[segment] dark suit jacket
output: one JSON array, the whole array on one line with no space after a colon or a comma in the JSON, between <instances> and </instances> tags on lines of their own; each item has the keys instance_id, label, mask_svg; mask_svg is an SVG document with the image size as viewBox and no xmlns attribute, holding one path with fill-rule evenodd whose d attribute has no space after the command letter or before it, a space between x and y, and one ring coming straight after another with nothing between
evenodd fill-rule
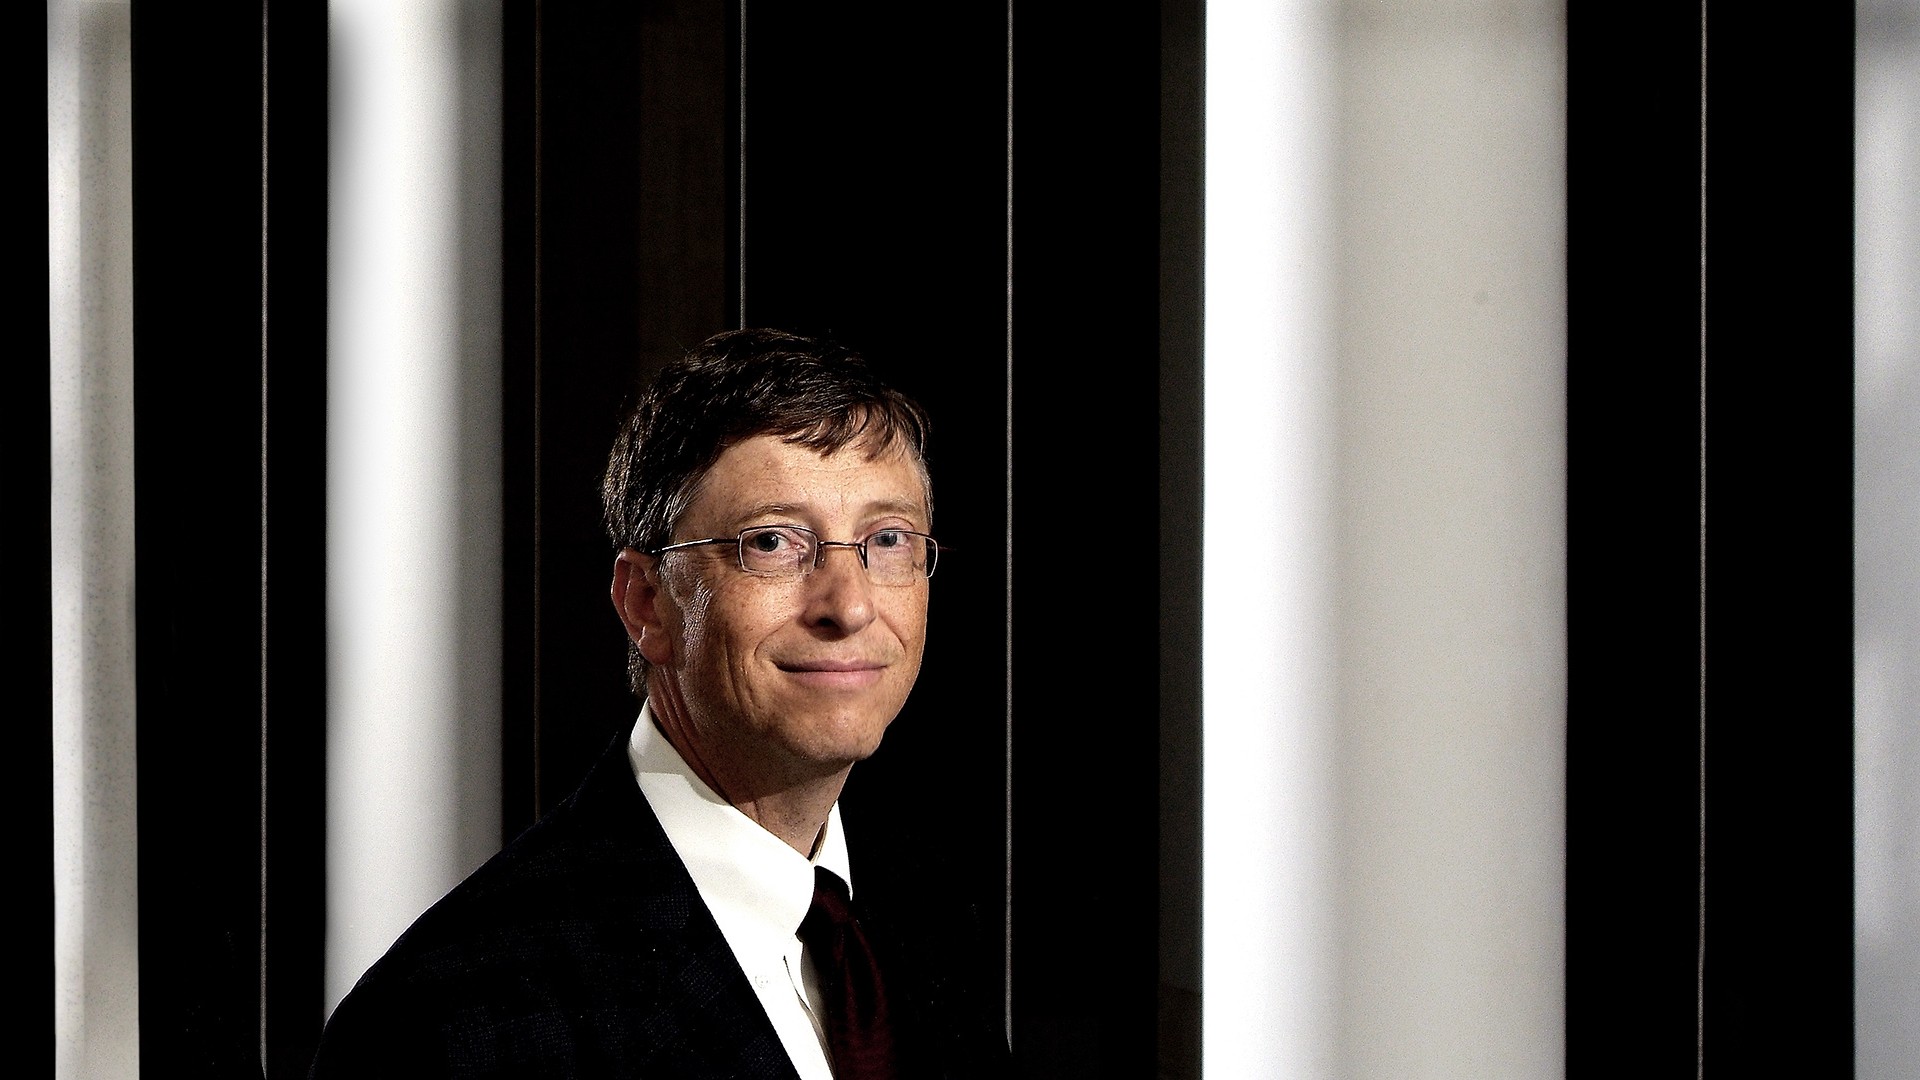
<instances>
[{"instance_id":1,"label":"dark suit jacket","mask_svg":"<svg viewBox=\"0 0 1920 1080\"><path fill-rule=\"evenodd\" d=\"M624 735L612 744L577 792L422 915L342 1001L326 1027L312 1077L499 1077L798 1078L756 996L630 773ZM1011 1075L1005 1038L990 1008L938 963L962 941L915 941L881 913L859 911L884 964L909 1076L965 1078Z\"/></svg>"}]
</instances>

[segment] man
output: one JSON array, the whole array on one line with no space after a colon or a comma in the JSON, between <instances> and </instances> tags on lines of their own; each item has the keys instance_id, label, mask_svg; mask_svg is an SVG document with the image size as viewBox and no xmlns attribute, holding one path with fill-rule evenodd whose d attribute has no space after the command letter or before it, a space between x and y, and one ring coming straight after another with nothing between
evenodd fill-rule
<instances>
[{"instance_id":1,"label":"man","mask_svg":"<svg viewBox=\"0 0 1920 1080\"><path fill-rule=\"evenodd\" d=\"M631 733L616 741L576 793L422 916L339 1005L323 1038L313 1076L777 1077L783 1080L1000 1076L1011 1070L992 1004L952 975L964 933L902 931L914 913L868 911L836 803L851 766L875 751L918 676L938 543L932 538L925 413L845 350L776 331L743 330L714 337L662 372L630 416L615 445L603 488L607 525L616 549L611 598L629 637L631 679L645 700Z\"/></svg>"}]
</instances>

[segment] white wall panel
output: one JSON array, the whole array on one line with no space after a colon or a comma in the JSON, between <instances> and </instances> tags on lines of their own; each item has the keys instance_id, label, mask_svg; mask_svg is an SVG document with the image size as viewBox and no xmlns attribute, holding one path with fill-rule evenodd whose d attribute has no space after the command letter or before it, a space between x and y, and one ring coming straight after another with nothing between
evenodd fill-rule
<instances>
[{"instance_id":1,"label":"white wall panel","mask_svg":"<svg viewBox=\"0 0 1920 1080\"><path fill-rule=\"evenodd\" d=\"M1215 5L1208 10L1204 670L1204 1067L1208 1076L1544 1077L1563 1072L1565 629L1564 31L1557 4Z\"/></svg>"},{"instance_id":2,"label":"white wall panel","mask_svg":"<svg viewBox=\"0 0 1920 1080\"><path fill-rule=\"evenodd\" d=\"M1211 6L1207 14L1204 391L1203 701L1202 1064L1208 1076L1323 1076L1330 1062L1332 945L1330 851L1332 821L1331 534L1332 257L1328 225L1333 140L1328 11L1305 1Z\"/></svg>"},{"instance_id":3,"label":"white wall panel","mask_svg":"<svg viewBox=\"0 0 1920 1080\"><path fill-rule=\"evenodd\" d=\"M138 945L133 588L134 552L130 17L125 3L53 2L47 8L48 257L50 354L54 968L54 1075L59 1078L138 1076Z\"/></svg>"},{"instance_id":4,"label":"white wall panel","mask_svg":"<svg viewBox=\"0 0 1920 1080\"><path fill-rule=\"evenodd\" d=\"M329 245L328 620L328 926L326 1003L329 1010L410 921L499 846L500 547L500 16L497 7L453 2L338 0L330 6L332 82Z\"/></svg>"},{"instance_id":5,"label":"white wall panel","mask_svg":"<svg viewBox=\"0 0 1920 1080\"><path fill-rule=\"evenodd\" d=\"M1855 993L1856 1075L1863 1080L1888 1080L1920 1074L1920 891L1920 133L1920 4L1909 0L1874 0L1857 5L1855 166Z\"/></svg>"},{"instance_id":6,"label":"white wall panel","mask_svg":"<svg viewBox=\"0 0 1920 1080\"><path fill-rule=\"evenodd\" d=\"M1565 530L1564 37L1558 4L1347 5L1340 58L1338 481L1339 527L1339 1075L1356 1077L1540 1078L1561 1073L1564 958Z\"/></svg>"}]
</instances>

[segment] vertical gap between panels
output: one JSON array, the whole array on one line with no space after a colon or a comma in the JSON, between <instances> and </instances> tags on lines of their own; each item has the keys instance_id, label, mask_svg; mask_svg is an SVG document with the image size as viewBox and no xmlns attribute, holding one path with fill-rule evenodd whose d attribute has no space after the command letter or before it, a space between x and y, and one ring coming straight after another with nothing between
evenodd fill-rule
<instances>
[{"instance_id":1,"label":"vertical gap between panels","mask_svg":"<svg viewBox=\"0 0 1920 1080\"><path fill-rule=\"evenodd\" d=\"M1005 451L1006 467L1005 490L1005 634L1004 679L1006 699L1003 725L1005 814L1003 890L1003 1003L1006 1034L1011 1043L1013 1027L1013 913L1013 697L1013 539L1014 517L1013 492L1013 449L1014 281L1013 277L1014 223L1013 183L1014 169L1014 2L1008 0L1006 49L1005 252Z\"/></svg>"},{"instance_id":2,"label":"vertical gap between panels","mask_svg":"<svg viewBox=\"0 0 1920 1080\"><path fill-rule=\"evenodd\" d=\"M531 719L532 818L537 819L547 804L544 791L542 639L543 585L543 466L544 388L543 365L544 317L544 82L544 4L536 0L533 9L532 165L531 372L531 436L529 472L530 528L529 556L531 637L529 687Z\"/></svg>"},{"instance_id":3,"label":"vertical gap between panels","mask_svg":"<svg viewBox=\"0 0 1920 1080\"><path fill-rule=\"evenodd\" d=\"M269 97L269 4L262 0L260 12L261 89L260 126L260 288L260 336L259 543L259 791L258 795L259 837L257 974L259 994L257 1004L259 1052L263 1067L267 1059L268 907L268 744L269 726L268 635L269 539L268 522L269 396L268 373L269 273L268 246L269 152L268 129Z\"/></svg>"},{"instance_id":4,"label":"vertical gap between panels","mask_svg":"<svg viewBox=\"0 0 1920 1080\"><path fill-rule=\"evenodd\" d=\"M1699 412L1698 421L1699 454L1697 476L1699 504L1698 529L1698 759L1696 949L1696 1080L1704 1079L1705 974L1706 956L1706 844L1707 644L1706 637L1707 601L1706 547L1707 511L1707 204L1708 2L1702 0L1700 9L1698 207L1699 290L1698 311Z\"/></svg>"},{"instance_id":5,"label":"vertical gap between panels","mask_svg":"<svg viewBox=\"0 0 1920 1080\"><path fill-rule=\"evenodd\" d=\"M738 62L736 137L737 196L736 209L736 328L746 328L747 262L747 121L748 110L747 93L748 61L747 54L748 0L740 0L738 11L738 35L736 47Z\"/></svg>"}]
</instances>

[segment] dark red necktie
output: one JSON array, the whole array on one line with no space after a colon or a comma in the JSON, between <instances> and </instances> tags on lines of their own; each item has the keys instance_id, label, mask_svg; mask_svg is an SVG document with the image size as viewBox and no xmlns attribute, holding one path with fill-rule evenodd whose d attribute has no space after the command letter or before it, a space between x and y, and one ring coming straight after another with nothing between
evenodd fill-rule
<instances>
[{"instance_id":1,"label":"dark red necktie","mask_svg":"<svg viewBox=\"0 0 1920 1080\"><path fill-rule=\"evenodd\" d=\"M799 928L799 935L809 949L818 974L824 1005L826 1027L835 1080L893 1080L896 1076L894 1049L881 975L867 939L849 908L849 888L839 877L823 867L815 867L816 887L812 906Z\"/></svg>"}]
</instances>

